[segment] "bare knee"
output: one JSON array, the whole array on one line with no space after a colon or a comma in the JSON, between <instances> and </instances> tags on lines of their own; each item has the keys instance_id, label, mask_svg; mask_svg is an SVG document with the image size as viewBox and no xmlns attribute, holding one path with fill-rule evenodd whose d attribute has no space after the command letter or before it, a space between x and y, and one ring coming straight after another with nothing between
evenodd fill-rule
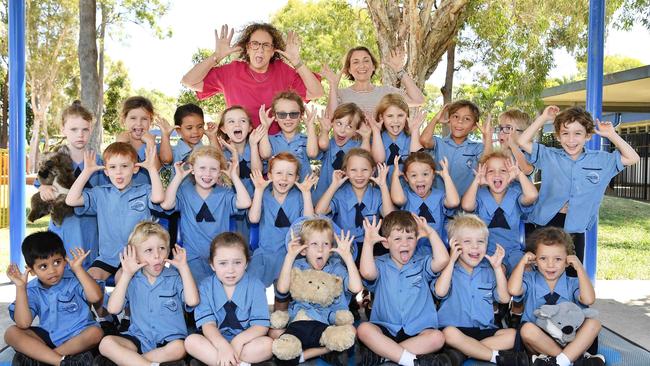
<instances>
[{"instance_id":1,"label":"bare knee","mask_svg":"<svg viewBox=\"0 0 650 366\"><path fill-rule=\"evenodd\" d=\"M6 344L11 345L13 345L15 340L20 334L25 332L25 330L20 328L15 325L11 325L5 332L4 336L4 340Z\"/></svg>"},{"instance_id":2,"label":"bare knee","mask_svg":"<svg viewBox=\"0 0 650 366\"><path fill-rule=\"evenodd\" d=\"M523 340L528 341L533 340L538 336L540 332L540 328L535 325L535 324L530 322L526 322L521 326L520 333Z\"/></svg>"},{"instance_id":3,"label":"bare knee","mask_svg":"<svg viewBox=\"0 0 650 366\"><path fill-rule=\"evenodd\" d=\"M117 344L114 339L114 336L106 336L100 341L99 346L99 350L102 355L105 355L109 353L113 350L114 350Z\"/></svg>"},{"instance_id":4,"label":"bare knee","mask_svg":"<svg viewBox=\"0 0 650 366\"><path fill-rule=\"evenodd\" d=\"M419 334L425 337L422 337L430 342L430 346L434 349L441 349L445 342L445 335L440 331L436 329L425 329Z\"/></svg>"},{"instance_id":5,"label":"bare knee","mask_svg":"<svg viewBox=\"0 0 650 366\"><path fill-rule=\"evenodd\" d=\"M596 333L599 333L602 327L600 320L589 318L587 320L586 318L582 326Z\"/></svg>"},{"instance_id":6,"label":"bare knee","mask_svg":"<svg viewBox=\"0 0 650 366\"><path fill-rule=\"evenodd\" d=\"M185 352L184 341L179 339L171 342L164 346L165 349L170 358L175 359L181 359L185 356Z\"/></svg>"},{"instance_id":7,"label":"bare knee","mask_svg":"<svg viewBox=\"0 0 650 366\"><path fill-rule=\"evenodd\" d=\"M454 343L458 340L459 336L461 333L457 328L452 326L447 326L449 327L444 328L442 332L444 336L445 342L450 343Z\"/></svg>"},{"instance_id":8,"label":"bare knee","mask_svg":"<svg viewBox=\"0 0 650 366\"><path fill-rule=\"evenodd\" d=\"M357 337L362 340L367 338L372 334L377 332L377 327L373 324L369 322L363 322L358 326L357 331Z\"/></svg>"}]
</instances>

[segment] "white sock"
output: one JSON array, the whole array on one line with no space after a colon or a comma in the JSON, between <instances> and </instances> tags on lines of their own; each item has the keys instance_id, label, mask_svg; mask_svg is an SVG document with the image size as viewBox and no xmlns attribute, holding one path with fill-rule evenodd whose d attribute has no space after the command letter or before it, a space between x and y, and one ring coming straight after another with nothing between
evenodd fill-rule
<instances>
[{"instance_id":1,"label":"white sock","mask_svg":"<svg viewBox=\"0 0 650 366\"><path fill-rule=\"evenodd\" d=\"M152 361L151 366L160 366L160 363L154 362L153 363Z\"/></svg>"},{"instance_id":2,"label":"white sock","mask_svg":"<svg viewBox=\"0 0 650 366\"><path fill-rule=\"evenodd\" d=\"M496 358L499 354L499 351L495 350L492 351L492 356L490 360L491 363L495 363L496 365Z\"/></svg>"},{"instance_id":3,"label":"white sock","mask_svg":"<svg viewBox=\"0 0 650 366\"><path fill-rule=\"evenodd\" d=\"M399 365L408 366L414 366L414 361L416 357L416 356L408 351L409 350L404 349L399 361Z\"/></svg>"},{"instance_id":4,"label":"white sock","mask_svg":"<svg viewBox=\"0 0 650 366\"><path fill-rule=\"evenodd\" d=\"M251 365L250 363L244 362L243 361L239 363L239 366L251 366Z\"/></svg>"},{"instance_id":5,"label":"white sock","mask_svg":"<svg viewBox=\"0 0 650 366\"><path fill-rule=\"evenodd\" d=\"M558 365L559 366L569 366L572 364L570 360L564 353L560 353L557 357L556 355L556 362Z\"/></svg>"},{"instance_id":6,"label":"white sock","mask_svg":"<svg viewBox=\"0 0 650 366\"><path fill-rule=\"evenodd\" d=\"M301 363L305 362L304 353L302 353L300 354L299 363Z\"/></svg>"}]
</instances>

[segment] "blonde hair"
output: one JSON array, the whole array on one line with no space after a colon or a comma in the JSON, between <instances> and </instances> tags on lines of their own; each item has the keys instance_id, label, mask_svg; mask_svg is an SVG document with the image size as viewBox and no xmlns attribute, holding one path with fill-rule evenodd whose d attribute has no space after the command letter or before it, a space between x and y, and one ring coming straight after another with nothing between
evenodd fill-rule
<instances>
[{"instance_id":1,"label":"blonde hair","mask_svg":"<svg viewBox=\"0 0 650 366\"><path fill-rule=\"evenodd\" d=\"M222 151L213 146L199 146L194 148L188 159L188 163L194 166L194 165L199 157L208 157L213 159L219 162L220 170L220 183L227 184L230 182L225 171L227 164L226 159ZM193 184L196 184L195 179L192 174L190 178Z\"/></svg>"},{"instance_id":2,"label":"blonde hair","mask_svg":"<svg viewBox=\"0 0 650 366\"><path fill-rule=\"evenodd\" d=\"M495 148L493 151L488 154L484 155L479 159L479 163L481 164L485 164L489 160L495 158L507 160L511 159L510 158L510 157L504 150Z\"/></svg>"},{"instance_id":3,"label":"blonde hair","mask_svg":"<svg viewBox=\"0 0 650 366\"><path fill-rule=\"evenodd\" d=\"M300 234L300 238L303 244L307 242L309 237L315 233L326 233L328 236L331 243L333 247L335 243L333 226L329 220L321 218L317 218L305 220L302 224Z\"/></svg>"},{"instance_id":4,"label":"blonde hair","mask_svg":"<svg viewBox=\"0 0 650 366\"><path fill-rule=\"evenodd\" d=\"M474 214L470 214L460 213L453 217L449 222L446 227L448 234L448 236L450 239L456 236L463 230L469 229L478 230L487 238L489 235L489 231L487 226L483 220Z\"/></svg>"},{"instance_id":5,"label":"blonde hair","mask_svg":"<svg viewBox=\"0 0 650 366\"><path fill-rule=\"evenodd\" d=\"M409 109L408 105L404 99L400 94L394 93L390 93L381 98L375 109L375 118L378 122L381 117L389 107L394 106L404 111L407 117L409 116ZM404 131L407 135L411 134L408 128L408 123L406 123L404 127ZM382 130L385 128L382 124Z\"/></svg>"},{"instance_id":6,"label":"blonde hair","mask_svg":"<svg viewBox=\"0 0 650 366\"><path fill-rule=\"evenodd\" d=\"M159 224L153 221L146 220L140 222L135 226L133 230L129 236L127 241L128 245L135 246L142 243L152 236L156 236L164 242L169 250L169 245L170 237L168 232Z\"/></svg>"},{"instance_id":7,"label":"blonde hair","mask_svg":"<svg viewBox=\"0 0 650 366\"><path fill-rule=\"evenodd\" d=\"M508 121L513 122L521 129L526 129L530 124L530 116L526 113L518 109L510 109L500 114L498 118L499 122L504 121Z\"/></svg>"},{"instance_id":8,"label":"blonde hair","mask_svg":"<svg viewBox=\"0 0 650 366\"><path fill-rule=\"evenodd\" d=\"M375 165L375 162L370 152L364 149L360 148L352 148L345 154L344 159L342 165L342 170L345 171L349 162L350 158L355 156L363 158L367 160L373 169Z\"/></svg>"}]
</instances>

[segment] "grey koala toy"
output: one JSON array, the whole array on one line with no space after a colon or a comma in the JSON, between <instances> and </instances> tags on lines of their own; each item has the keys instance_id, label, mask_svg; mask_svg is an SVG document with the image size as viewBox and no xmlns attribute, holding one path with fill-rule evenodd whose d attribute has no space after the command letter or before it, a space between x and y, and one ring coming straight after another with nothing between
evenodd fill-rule
<instances>
[{"instance_id":1,"label":"grey koala toy","mask_svg":"<svg viewBox=\"0 0 650 366\"><path fill-rule=\"evenodd\" d=\"M555 305L543 305L533 313L537 318L535 323L557 341L560 345L564 346L575 339L577 331L586 318L595 318L598 314L597 310L587 308L583 308L572 302L565 302Z\"/></svg>"}]
</instances>

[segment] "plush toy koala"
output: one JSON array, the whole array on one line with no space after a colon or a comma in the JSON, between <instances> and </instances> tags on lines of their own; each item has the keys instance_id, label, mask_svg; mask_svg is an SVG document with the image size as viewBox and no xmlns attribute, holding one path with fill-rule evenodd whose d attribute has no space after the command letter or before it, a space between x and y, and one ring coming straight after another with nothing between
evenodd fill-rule
<instances>
[{"instance_id":1,"label":"plush toy koala","mask_svg":"<svg viewBox=\"0 0 650 366\"><path fill-rule=\"evenodd\" d=\"M58 195L53 201L46 201L42 200L38 192L31 197L31 210L27 220L32 222L51 213L51 220L58 225L61 225L65 217L73 214L74 209L64 203L67 193L75 180L75 176L72 167L73 163L67 146L60 146L52 151L44 154L37 174L40 184L45 185L52 185L57 189Z\"/></svg>"},{"instance_id":2,"label":"plush toy koala","mask_svg":"<svg viewBox=\"0 0 650 366\"><path fill-rule=\"evenodd\" d=\"M574 340L578 329L582 324L586 318L595 318L598 313L596 310L588 308L583 309L573 302L565 302L555 305L544 305L533 312L536 317L536 325L544 330L563 346Z\"/></svg>"},{"instance_id":3,"label":"plush toy koala","mask_svg":"<svg viewBox=\"0 0 650 366\"><path fill-rule=\"evenodd\" d=\"M340 277L321 271L308 269L303 271L293 267L291 275L290 293L294 301L307 302L320 305L326 307L332 304L338 296L342 296L343 290L343 281ZM348 349L354 345L356 331L352 324L354 320L353 315L347 310L337 310L332 323L323 333L320 339L320 344L330 350L340 352ZM301 341L293 335L283 334L272 343L272 353L280 360L290 360L300 356L302 349ZM304 320L311 320L305 311L300 310L293 319L289 319L288 311L276 311L271 316L271 327L275 329L284 329L290 322Z\"/></svg>"}]
</instances>

